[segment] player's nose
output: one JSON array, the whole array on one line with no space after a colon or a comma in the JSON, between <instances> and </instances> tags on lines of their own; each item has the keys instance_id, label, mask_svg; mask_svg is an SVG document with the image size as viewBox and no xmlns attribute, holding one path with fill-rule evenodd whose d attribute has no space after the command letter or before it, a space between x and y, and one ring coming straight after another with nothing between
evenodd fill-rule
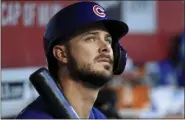
<instances>
[{"instance_id":1,"label":"player's nose","mask_svg":"<svg viewBox=\"0 0 185 120\"><path fill-rule=\"evenodd\" d=\"M110 49L111 49L109 44L104 40L101 40L100 44L99 42L99 53L110 53Z\"/></svg>"}]
</instances>

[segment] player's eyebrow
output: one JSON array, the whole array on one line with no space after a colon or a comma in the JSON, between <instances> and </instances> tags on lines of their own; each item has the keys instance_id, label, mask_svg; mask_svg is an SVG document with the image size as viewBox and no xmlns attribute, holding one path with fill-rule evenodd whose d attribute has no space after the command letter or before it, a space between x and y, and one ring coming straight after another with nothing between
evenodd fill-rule
<instances>
[{"instance_id":1,"label":"player's eyebrow","mask_svg":"<svg viewBox=\"0 0 185 120\"><path fill-rule=\"evenodd\" d=\"M96 35L100 33L96 31L89 31L85 33L84 32L84 36L90 34Z\"/></svg>"},{"instance_id":2,"label":"player's eyebrow","mask_svg":"<svg viewBox=\"0 0 185 120\"><path fill-rule=\"evenodd\" d=\"M83 36L90 34L96 35L99 34L99 31L89 31L85 33L84 32ZM108 33L107 32L105 36L107 37L111 37L112 36Z\"/></svg>"},{"instance_id":3,"label":"player's eyebrow","mask_svg":"<svg viewBox=\"0 0 185 120\"><path fill-rule=\"evenodd\" d=\"M108 33L104 36L107 37L113 37Z\"/></svg>"}]
</instances>

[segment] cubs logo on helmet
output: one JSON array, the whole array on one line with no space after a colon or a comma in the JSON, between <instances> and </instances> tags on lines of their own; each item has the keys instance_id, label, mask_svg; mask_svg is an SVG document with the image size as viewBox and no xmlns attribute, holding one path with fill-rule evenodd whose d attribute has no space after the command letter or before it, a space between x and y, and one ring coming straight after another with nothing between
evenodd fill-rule
<instances>
[{"instance_id":1,"label":"cubs logo on helmet","mask_svg":"<svg viewBox=\"0 0 185 120\"><path fill-rule=\"evenodd\" d=\"M94 7L93 5L93 10L96 15L100 17L105 17L107 15L104 13L105 11L101 6L97 5L95 5Z\"/></svg>"}]
</instances>

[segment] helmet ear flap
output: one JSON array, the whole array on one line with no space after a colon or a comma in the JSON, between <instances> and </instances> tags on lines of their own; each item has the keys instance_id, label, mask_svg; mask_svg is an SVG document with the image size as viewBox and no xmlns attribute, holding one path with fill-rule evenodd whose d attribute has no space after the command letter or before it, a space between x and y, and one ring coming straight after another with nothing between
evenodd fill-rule
<instances>
[{"instance_id":1,"label":"helmet ear flap","mask_svg":"<svg viewBox=\"0 0 185 120\"><path fill-rule=\"evenodd\" d=\"M117 42L113 48L114 54L114 64L113 73L116 75L118 75L122 74L123 70L124 71L126 64L127 57L127 53L125 49L124 51L124 48L118 43Z\"/></svg>"}]
</instances>

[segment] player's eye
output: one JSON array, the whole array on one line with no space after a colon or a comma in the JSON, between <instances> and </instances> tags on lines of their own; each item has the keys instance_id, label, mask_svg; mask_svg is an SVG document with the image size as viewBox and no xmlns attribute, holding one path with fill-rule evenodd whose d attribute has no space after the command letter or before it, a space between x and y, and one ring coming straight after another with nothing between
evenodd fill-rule
<instances>
[{"instance_id":1,"label":"player's eye","mask_svg":"<svg viewBox=\"0 0 185 120\"><path fill-rule=\"evenodd\" d=\"M112 44L112 37L107 37L106 40L109 44Z\"/></svg>"},{"instance_id":2,"label":"player's eye","mask_svg":"<svg viewBox=\"0 0 185 120\"><path fill-rule=\"evenodd\" d=\"M87 37L85 40L85 41L90 42L96 41L96 37L94 36L89 36L91 37Z\"/></svg>"}]
</instances>

